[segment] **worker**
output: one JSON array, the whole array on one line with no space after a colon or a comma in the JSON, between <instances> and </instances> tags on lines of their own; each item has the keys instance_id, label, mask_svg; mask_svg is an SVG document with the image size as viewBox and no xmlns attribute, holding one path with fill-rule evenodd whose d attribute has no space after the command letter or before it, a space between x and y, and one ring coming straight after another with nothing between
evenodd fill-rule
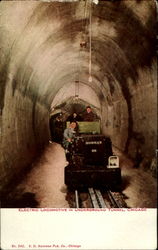
<instances>
[{"instance_id":1,"label":"worker","mask_svg":"<svg viewBox=\"0 0 158 250\"><path fill-rule=\"evenodd\" d=\"M61 114L57 116L54 122L54 136L53 141L57 142L58 143L62 143L63 133L63 125L62 116Z\"/></svg>"},{"instance_id":2,"label":"worker","mask_svg":"<svg viewBox=\"0 0 158 250\"><path fill-rule=\"evenodd\" d=\"M83 115L83 120L86 121L93 121L97 119L97 118L96 114L94 114L90 106L87 106L86 109L86 111Z\"/></svg>"},{"instance_id":3,"label":"worker","mask_svg":"<svg viewBox=\"0 0 158 250\"><path fill-rule=\"evenodd\" d=\"M75 112L71 114L67 119L67 121L71 121L69 122L76 121L74 122L78 121L82 121L82 117L78 114Z\"/></svg>"},{"instance_id":4,"label":"worker","mask_svg":"<svg viewBox=\"0 0 158 250\"><path fill-rule=\"evenodd\" d=\"M65 149L66 157L68 161L69 159L70 153L70 149L73 139L75 136L76 132L75 130L77 126L77 123L73 121L71 123L70 121L69 127L64 130L63 146Z\"/></svg>"}]
</instances>

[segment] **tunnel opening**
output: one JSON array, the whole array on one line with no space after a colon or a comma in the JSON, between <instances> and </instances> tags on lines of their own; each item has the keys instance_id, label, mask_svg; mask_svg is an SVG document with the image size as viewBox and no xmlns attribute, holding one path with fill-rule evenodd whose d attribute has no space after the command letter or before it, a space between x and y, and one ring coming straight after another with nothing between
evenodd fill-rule
<instances>
[{"instance_id":1,"label":"tunnel opening","mask_svg":"<svg viewBox=\"0 0 158 250\"><path fill-rule=\"evenodd\" d=\"M51 137L52 141L55 142L62 144L64 131L66 129L67 125L67 121L71 122L70 121L72 120L71 117L75 113L77 116L75 120L76 122L80 121L84 121L84 119L83 117L85 113L86 109L86 107L90 106L96 118L101 119L99 115L99 111L100 112L98 108L85 101L81 99L77 96L78 97L70 97L66 100L55 106L51 105L51 109L50 116L49 125Z\"/></svg>"}]
</instances>

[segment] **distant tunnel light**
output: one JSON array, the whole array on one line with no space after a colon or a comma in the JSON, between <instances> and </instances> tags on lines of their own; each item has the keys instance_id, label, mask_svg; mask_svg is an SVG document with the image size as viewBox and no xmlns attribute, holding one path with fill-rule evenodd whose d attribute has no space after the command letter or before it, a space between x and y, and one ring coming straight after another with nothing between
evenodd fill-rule
<instances>
[{"instance_id":1,"label":"distant tunnel light","mask_svg":"<svg viewBox=\"0 0 158 250\"><path fill-rule=\"evenodd\" d=\"M119 168L119 157L117 156L110 156L108 160L108 168Z\"/></svg>"}]
</instances>

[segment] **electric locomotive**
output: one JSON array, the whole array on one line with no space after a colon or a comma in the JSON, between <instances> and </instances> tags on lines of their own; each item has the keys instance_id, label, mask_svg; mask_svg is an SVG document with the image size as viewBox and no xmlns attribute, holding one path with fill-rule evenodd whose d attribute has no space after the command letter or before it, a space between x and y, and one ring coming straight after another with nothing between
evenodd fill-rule
<instances>
[{"instance_id":1,"label":"electric locomotive","mask_svg":"<svg viewBox=\"0 0 158 250\"><path fill-rule=\"evenodd\" d=\"M102 188L113 191L121 191L121 170L119 167L119 160L118 156L113 155L111 139L100 133L100 121L96 121L94 122L78 122L78 128L79 130L72 142L70 149L69 165L65 167L65 183L69 189L82 189L91 187L96 188Z\"/></svg>"}]
</instances>

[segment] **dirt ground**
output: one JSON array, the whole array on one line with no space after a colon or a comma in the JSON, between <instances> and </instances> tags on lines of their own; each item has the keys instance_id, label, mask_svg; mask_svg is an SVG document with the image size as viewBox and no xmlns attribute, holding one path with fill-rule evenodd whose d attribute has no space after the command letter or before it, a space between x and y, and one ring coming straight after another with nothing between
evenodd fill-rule
<instances>
[{"instance_id":1,"label":"dirt ground","mask_svg":"<svg viewBox=\"0 0 158 250\"><path fill-rule=\"evenodd\" d=\"M15 191L15 197L20 200L19 196L20 197L23 193L22 200L23 204L17 203L17 207L23 206L33 207L44 207L51 208L49 207L60 208L68 208L69 205L66 199L66 187L64 184L64 168L67 164L65 156L64 150L60 144L54 143L50 143L48 147L43 154L38 162L34 166L32 170L18 186ZM118 150L114 149L114 153L119 156L120 162L121 171L123 183L123 193L126 198L126 202L128 207L137 208L137 207L144 208L157 208L157 183L155 178L151 176L151 173L140 168L134 168L132 161L128 159L125 155L121 154Z\"/></svg>"}]
</instances>

